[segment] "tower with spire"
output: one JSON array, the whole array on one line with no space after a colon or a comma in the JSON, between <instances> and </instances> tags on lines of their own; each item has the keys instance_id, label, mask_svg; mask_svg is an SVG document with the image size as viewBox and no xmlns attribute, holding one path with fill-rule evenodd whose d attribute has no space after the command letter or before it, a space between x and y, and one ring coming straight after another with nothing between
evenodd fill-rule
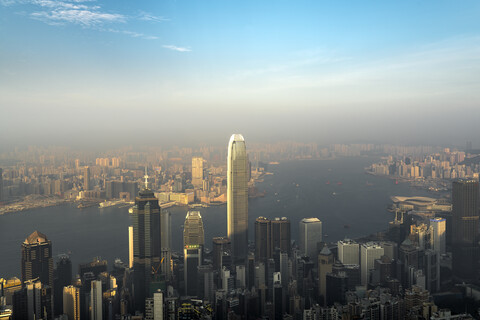
<instances>
[{"instance_id":1,"label":"tower with spire","mask_svg":"<svg viewBox=\"0 0 480 320\"><path fill-rule=\"evenodd\" d=\"M136 198L134 207L132 209L133 235L133 258L134 280L134 293L135 309L142 312L145 307L145 298L151 297L151 283L155 273L160 271L159 266L161 262L161 209L153 192L149 187L147 168L145 168L145 177L144 187Z\"/></svg>"}]
</instances>

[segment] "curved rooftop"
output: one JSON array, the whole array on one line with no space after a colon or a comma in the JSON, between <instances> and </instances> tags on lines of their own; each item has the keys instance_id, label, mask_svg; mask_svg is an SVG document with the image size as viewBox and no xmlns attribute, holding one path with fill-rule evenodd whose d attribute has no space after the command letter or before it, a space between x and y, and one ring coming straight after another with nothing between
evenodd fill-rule
<instances>
[{"instance_id":1,"label":"curved rooftop","mask_svg":"<svg viewBox=\"0 0 480 320\"><path fill-rule=\"evenodd\" d=\"M243 134L233 134L230 139L230 142L245 141L243 136L241 135Z\"/></svg>"}]
</instances>

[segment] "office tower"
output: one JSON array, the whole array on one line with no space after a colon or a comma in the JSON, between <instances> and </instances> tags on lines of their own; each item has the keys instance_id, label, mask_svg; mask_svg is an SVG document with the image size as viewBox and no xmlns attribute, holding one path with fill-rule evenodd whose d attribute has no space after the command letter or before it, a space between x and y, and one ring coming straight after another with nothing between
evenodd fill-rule
<instances>
[{"instance_id":1,"label":"office tower","mask_svg":"<svg viewBox=\"0 0 480 320\"><path fill-rule=\"evenodd\" d=\"M162 210L161 215L161 238L162 248L171 250L171 213L165 210Z\"/></svg>"},{"instance_id":2,"label":"office tower","mask_svg":"<svg viewBox=\"0 0 480 320\"><path fill-rule=\"evenodd\" d=\"M101 260L101 257L95 257L92 261L87 263L81 264L79 264L79 274L81 278L87 273L91 273L94 277L96 277L102 273L107 271L107 264L108 264L107 260Z\"/></svg>"},{"instance_id":3,"label":"office tower","mask_svg":"<svg viewBox=\"0 0 480 320\"><path fill-rule=\"evenodd\" d=\"M102 290L102 281L100 280L93 280L95 281L91 281L90 302L90 319L93 320L102 320L103 318L103 304L102 299L103 295Z\"/></svg>"},{"instance_id":4,"label":"office tower","mask_svg":"<svg viewBox=\"0 0 480 320\"><path fill-rule=\"evenodd\" d=\"M184 246L195 245L204 245L204 230L203 221L201 215L199 211L188 211L187 214L184 225Z\"/></svg>"},{"instance_id":5,"label":"office tower","mask_svg":"<svg viewBox=\"0 0 480 320\"><path fill-rule=\"evenodd\" d=\"M84 182L84 190L89 190L91 189L90 180L90 169L87 165L84 169L84 176L83 174Z\"/></svg>"},{"instance_id":6,"label":"office tower","mask_svg":"<svg viewBox=\"0 0 480 320\"><path fill-rule=\"evenodd\" d=\"M192 160L192 185L196 188L200 189L203 188L203 158L199 157L193 157Z\"/></svg>"},{"instance_id":7,"label":"office tower","mask_svg":"<svg viewBox=\"0 0 480 320\"><path fill-rule=\"evenodd\" d=\"M282 284L282 285L286 289L290 281L289 259L287 252L281 252L279 261Z\"/></svg>"},{"instance_id":8,"label":"office tower","mask_svg":"<svg viewBox=\"0 0 480 320\"><path fill-rule=\"evenodd\" d=\"M43 285L39 280L29 280L24 283L24 287L13 294L13 319L29 319L27 320L36 319L54 319L53 306L53 291L51 287Z\"/></svg>"},{"instance_id":9,"label":"office tower","mask_svg":"<svg viewBox=\"0 0 480 320\"><path fill-rule=\"evenodd\" d=\"M199 298L213 303L214 291L214 274L212 264L207 264L209 265L204 265L198 266L197 290L197 297Z\"/></svg>"},{"instance_id":10,"label":"office tower","mask_svg":"<svg viewBox=\"0 0 480 320\"><path fill-rule=\"evenodd\" d=\"M361 258L361 284L364 286L368 285L369 279L370 270L374 269L375 260L381 258L382 255L384 255L384 250L381 246L376 243L368 242L369 243L362 244L360 248Z\"/></svg>"},{"instance_id":11,"label":"office tower","mask_svg":"<svg viewBox=\"0 0 480 320\"><path fill-rule=\"evenodd\" d=\"M133 268L134 260L134 254L133 235L133 225L128 227L129 245L129 268Z\"/></svg>"},{"instance_id":12,"label":"office tower","mask_svg":"<svg viewBox=\"0 0 480 320\"><path fill-rule=\"evenodd\" d=\"M70 259L68 255L61 255L56 263L56 267L54 271L54 301L55 315L61 315L63 310L62 311L63 305L63 288L72 284L72 264Z\"/></svg>"},{"instance_id":13,"label":"office tower","mask_svg":"<svg viewBox=\"0 0 480 320\"><path fill-rule=\"evenodd\" d=\"M435 219L430 219L430 225L432 229L431 238L431 247L432 249L440 254L445 254L446 252L446 219L444 218L433 218Z\"/></svg>"},{"instance_id":14,"label":"office tower","mask_svg":"<svg viewBox=\"0 0 480 320\"><path fill-rule=\"evenodd\" d=\"M440 253L436 251L428 249L425 252L424 260L425 259L424 265L426 280L426 289L431 293L437 293L440 289Z\"/></svg>"},{"instance_id":15,"label":"office tower","mask_svg":"<svg viewBox=\"0 0 480 320\"><path fill-rule=\"evenodd\" d=\"M53 289L53 269L52 246L51 241L43 234L37 231L35 231L25 239L25 240L22 244L22 259L21 263L22 269L22 282L38 278L43 285L48 286Z\"/></svg>"},{"instance_id":16,"label":"office tower","mask_svg":"<svg viewBox=\"0 0 480 320\"><path fill-rule=\"evenodd\" d=\"M290 257L291 253L291 226L290 221L285 217L280 218L276 217L275 219L271 221L271 233L272 241L271 239L272 247L272 253L277 247L283 252L287 252Z\"/></svg>"},{"instance_id":17,"label":"office tower","mask_svg":"<svg viewBox=\"0 0 480 320\"><path fill-rule=\"evenodd\" d=\"M452 236L453 272L455 276L464 279L470 279L475 277L478 270L478 242L479 196L479 185L478 181L472 180L459 180L452 183L452 203L453 223Z\"/></svg>"},{"instance_id":18,"label":"office tower","mask_svg":"<svg viewBox=\"0 0 480 320\"><path fill-rule=\"evenodd\" d=\"M265 261L272 257L271 234L271 221L264 217L258 217L255 222L255 261Z\"/></svg>"},{"instance_id":19,"label":"office tower","mask_svg":"<svg viewBox=\"0 0 480 320\"><path fill-rule=\"evenodd\" d=\"M334 261L334 257L332 253L326 245L321 251L318 256L318 266L319 288L319 292L321 304L325 305L327 297L327 291L326 278L327 274L332 272L332 268Z\"/></svg>"},{"instance_id":20,"label":"office tower","mask_svg":"<svg viewBox=\"0 0 480 320\"><path fill-rule=\"evenodd\" d=\"M160 270L161 256L161 210L158 203L158 199L154 195L152 191L148 188L148 176L145 174L145 186L136 198L135 204L132 211L133 231L133 243L134 261L133 265L134 271L134 287L135 309L139 311L143 311L145 304L145 298L150 296L150 286L152 279L152 270L156 273Z\"/></svg>"},{"instance_id":21,"label":"office tower","mask_svg":"<svg viewBox=\"0 0 480 320\"><path fill-rule=\"evenodd\" d=\"M145 315L144 319L147 320L162 320L165 318L164 297L164 293L160 289L156 291L158 292L153 293L153 297L151 298L147 298L145 302L146 307L145 308Z\"/></svg>"},{"instance_id":22,"label":"office tower","mask_svg":"<svg viewBox=\"0 0 480 320\"><path fill-rule=\"evenodd\" d=\"M337 262L333 264L332 268L332 272L336 274L339 274L340 272L344 272L348 278L348 289L354 291L355 291L356 286L362 285L361 284L361 278L360 265L353 264L349 265L344 265L339 262Z\"/></svg>"},{"instance_id":23,"label":"office tower","mask_svg":"<svg viewBox=\"0 0 480 320\"><path fill-rule=\"evenodd\" d=\"M69 320L80 320L80 288L71 285L63 288L63 313L67 315Z\"/></svg>"},{"instance_id":24,"label":"office tower","mask_svg":"<svg viewBox=\"0 0 480 320\"><path fill-rule=\"evenodd\" d=\"M154 315L153 319L156 320L163 320L164 318L164 295L162 291L158 289L158 291L154 293L153 297L154 303Z\"/></svg>"},{"instance_id":25,"label":"office tower","mask_svg":"<svg viewBox=\"0 0 480 320\"><path fill-rule=\"evenodd\" d=\"M349 288L349 278L345 272L341 272L337 273L326 273L326 305L329 306L333 305L334 303L338 303L345 304L346 300L345 295Z\"/></svg>"},{"instance_id":26,"label":"office tower","mask_svg":"<svg viewBox=\"0 0 480 320\"><path fill-rule=\"evenodd\" d=\"M240 288L244 289L246 286L246 269L244 265L237 265L235 269L236 273L235 275L236 283L236 288Z\"/></svg>"},{"instance_id":27,"label":"office tower","mask_svg":"<svg viewBox=\"0 0 480 320\"><path fill-rule=\"evenodd\" d=\"M230 139L228 148L227 169L227 235L231 242L232 254L234 261L246 261L248 250L248 185L247 162L247 156L245 142L243 136L239 134L233 134Z\"/></svg>"},{"instance_id":28,"label":"office tower","mask_svg":"<svg viewBox=\"0 0 480 320\"><path fill-rule=\"evenodd\" d=\"M197 295L197 284L198 266L202 265L202 254L204 243L204 230L202 218L199 211L189 211L187 214L184 225L184 271L185 293L186 295L193 296Z\"/></svg>"},{"instance_id":29,"label":"office tower","mask_svg":"<svg viewBox=\"0 0 480 320\"><path fill-rule=\"evenodd\" d=\"M348 239L344 239L337 242L338 248L338 260L343 264L359 264L359 244L356 242L352 240Z\"/></svg>"},{"instance_id":30,"label":"office tower","mask_svg":"<svg viewBox=\"0 0 480 320\"><path fill-rule=\"evenodd\" d=\"M299 223L300 250L300 252L305 254L312 259L316 260L317 256L317 247L322 241L322 222L317 218L303 218Z\"/></svg>"},{"instance_id":31,"label":"office tower","mask_svg":"<svg viewBox=\"0 0 480 320\"><path fill-rule=\"evenodd\" d=\"M283 289L282 285L282 281L280 272L275 272L273 275L273 301L274 319L277 320L281 320L283 319L283 315L285 312L285 304L286 306L285 299L285 292Z\"/></svg>"},{"instance_id":32,"label":"office tower","mask_svg":"<svg viewBox=\"0 0 480 320\"><path fill-rule=\"evenodd\" d=\"M230 240L226 237L214 237L212 240L213 246L212 255L213 255L212 259L213 265L214 270L220 270L222 267L222 259L225 251L226 252L230 252L230 249L231 245Z\"/></svg>"}]
</instances>

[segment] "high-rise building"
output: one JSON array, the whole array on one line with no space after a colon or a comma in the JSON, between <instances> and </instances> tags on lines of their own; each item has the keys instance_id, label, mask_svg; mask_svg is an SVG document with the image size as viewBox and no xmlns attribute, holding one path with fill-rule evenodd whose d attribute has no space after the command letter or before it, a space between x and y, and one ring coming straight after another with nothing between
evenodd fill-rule
<instances>
[{"instance_id":1,"label":"high-rise building","mask_svg":"<svg viewBox=\"0 0 480 320\"><path fill-rule=\"evenodd\" d=\"M158 290L158 291L154 293L152 298L150 298L146 299L146 301L145 320L162 320L165 318L164 297L164 293L160 290Z\"/></svg>"},{"instance_id":2,"label":"high-rise building","mask_svg":"<svg viewBox=\"0 0 480 320\"><path fill-rule=\"evenodd\" d=\"M212 239L213 245L212 253L213 255L212 259L213 265L213 269L216 270L221 270L222 268L222 259L225 252L230 252L230 248L231 244L229 239L226 237L215 237Z\"/></svg>"},{"instance_id":3,"label":"high-rise building","mask_svg":"<svg viewBox=\"0 0 480 320\"><path fill-rule=\"evenodd\" d=\"M327 287L326 280L327 274L332 272L332 269L334 261L334 256L327 246L325 245L321 251L318 256L318 266L319 288L319 292L320 300L324 306L327 299Z\"/></svg>"},{"instance_id":4,"label":"high-rise building","mask_svg":"<svg viewBox=\"0 0 480 320\"><path fill-rule=\"evenodd\" d=\"M53 290L53 271L52 244L45 235L37 231L35 231L25 239L22 245L22 282L38 278L43 285L48 286Z\"/></svg>"},{"instance_id":5,"label":"high-rise building","mask_svg":"<svg viewBox=\"0 0 480 320\"><path fill-rule=\"evenodd\" d=\"M204 162L203 158L199 157L193 157L192 160L192 184L195 188L199 188L199 189L203 188L203 162Z\"/></svg>"},{"instance_id":6,"label":"high-rise building","mask_svg":"<svg viewBox=\"0 0 480 320\"><path fill-rule=\"evenodd\" d=\"M133 226L129 226L128 228L129 244L129 268L133 268L134 260L134 254L133 235Z\"/></svg>"},{"instance_id":7,"label":"high-rise building","mask_svg":"<svg viewBox=\"0 0 480 320\"><path fill-rule=\"evenodd\" d=\"M305 254L311 258L311 259L316 260L317 256L317 249L318 245L322 242L322 222L317 218L304 218L299 222L300 252Z\"/></svg>"},{"instance_id":8,"label":"high-rise building","mask_svg":"<svg viewBox=\"0 0 480 320\"><path fill-rule=\"evenodd\" d=\"M84 166L84 172L83 176L84 180L84 190L89 190L91 189L90 180L90 169L87 165L85 168Z\"/></svg>"},{"instance_id":9,"label":"high-rise building","mask_svg":"<svg viewBox=\"0 0 480 320\"><path fill-rule=\"evenodd\" d=\"M102 320L103 318L103 303L102 296L103 298L102 287L102 281L100 280L93 280L92 282L91 280L90 302L90 319L93 320Z\"/></svg>"},{"instance_id":10,"label":"high-rise building","mask_svg":"<svg viewBox=\"0 0 480 320\"><path fill-rule=\"evenodd\" d=\"M454 275L460 278L467 279L474 278L479 269L477 268L479 255L478 243L479 197L479 182L471 179L465 179L452 182L452 206L453 219L452 237L453 271Z\"/></svg>"},{"instance_id":11,"label":"high-rise building","mask_svg":"<svg viewBox=\"0 0 480 320\"><path fill-rule=\"evenodd\" d=\"M67 315L69 320L80 320L80 288L71 285L63 288L63 313Z\"/></svg>"},{"instance_id":12,"label":"high-rise building","mask_svg":"<svg viewBox=\"0 0 480 320\"><path fill-rule=\"evenodd\" d=\"M24 283L24 287L20 290L14 292L13 299L13 319L54 319L53 306L53 291L52 287L43 284L38 280L29 280Z\"/></svg>"},{"instance_id":13,"label":"high-rise building","mask_svg":"<svg viewBox=\"0 0 480 320\"><path fill-rule=\"evenodd\" d=\"M374 264L376 259L380 259L383 254L384 256L384 250L381 246L376 243L368 242L369 243L362 244L360 248L361 258L361 285L366 286L370 280L369 277L370 271L374 268Z\"/></svg>"},{"instance_id":14,"label":"high-rise building","mask_svg":"<svg viewBox=\"0 0 480 320\"><path fill-rule=\"evenodd\" d=\"M433 250L440 254L445 254L446 252L446 219L444 218L433 218L435 219L430 219L430 224L432 231L430 241L431 239L431 246Z\"/></svg>"},{"instance_id":15,"label":"high-rise building","mask_svg":"<svg viewBox=\"0 0 480 320\"><path fill-rule=\"evenodd\" d=\"M199 211L189 211L187 213L184 225L184 246L191 245L204 245L204 230L203 221L201 215Z\"/></svg>"},{"instance_id":16,"label":"high-rise building","mask_svg":"<svg viewBox=\"0 0 480 320\"><path fill-rule=\"evenodd\" d=\"M61 255L56 263L56 267L54 271L54 311L55 315L61 315L63 312L63 288L72 284L72 264L70 259L68 255Z\"/></svg>"},{"instance_id":17,"label":"high-rise building","mask_svg":"<svg viewBox=\"0 0 480 320\"><path fill-rule=\"evenodd\" d=\"M233 134L230 139L228 148L227 169L227 235L231 242L232 250L232 254L235 261L241 260L246 262L248 250L248 190L247 155L245 141L241 134Z\"/></svg>"},{"instance_id":18,"label":"high-rise building","mask_svg":"<svg viewBox=\"0 0 480 320\"><path fill-rule=\"evenodd\" d=\"M344 239L337 242L338 248L338 260L343 264L359 264L359 244L356 242L352 240L348 239Z\"/></svg>"},{"instance_id":19,"label":"high-rise building","mask_svg":"<svg viewBox=\"0 0 480 320\"><path fill-rule=\"evenodd\" d=\"M171 249L171 213L165 210L162 210L161 215L161 238L162 248L165 249Z\"/></svg>"},{"instance_id":20,"label":"high-rise building","mask_svg":"<svg viewBox=\"0 0 480 320\"><path fill-rule=\"evenodd\" d=\"M198 271L198 267L202 265L202 257L204 242L204 230L202 218L199 211L189 211L187 214L184 225L184 273L185 291L186 295L193 296L197 295L197 289L198 285L197 281Z\"/></svg>"},{"instance_id":21,"label":"high-rise building","mask_svg":"<svg viewBox=\"0 0 480 320\"><path fill-rule=\"evenodd\" d=\"M150 286L152 279L152 270L159 273L162 253L161 248L161 210L159 206L158 201L154 194L148 187L148 176L145 174L145 186L136 198L135 204L132 211L133 231L133 246L134 260L133 264L134 272L134 292L135 309L142 312L145 307L145 298L150 296Z\"/></svg>"},{"instance_id":22,"label":"high-rise building","mask_svg":"<svg viewBox=\"0 0 480 320\"><path fill-rule=\"evenodd\" d=\"M280 218L276 217L275 219L271 221L271 233L272 241L271 239L272 247L272 253L277 247L283 252L287 252L290 257L291 253L291 226L290 221L285 217Z\"/></svg>"},{"instance_id":23,"label":"high-rise building","mask_svg":"<svg viewBox=\"0 0 480 320\"><path fill-rule=\"evenodd\" d=\"M255 261L265 261L272 257L271 231L271 221L264 217L258 217L255 222Z\"/></svg>"}]
</instances>

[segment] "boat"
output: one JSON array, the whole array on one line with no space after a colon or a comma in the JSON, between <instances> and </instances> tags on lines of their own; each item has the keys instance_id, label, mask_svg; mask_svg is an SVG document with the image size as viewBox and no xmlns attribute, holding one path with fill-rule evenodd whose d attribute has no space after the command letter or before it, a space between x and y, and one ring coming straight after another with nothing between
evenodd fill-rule
<instances>
[{"instance_id":1,"label":"boat","mask_svg":"<svg viewBox=\"0 0 480 320\"><path fill-rule=\"evenodd\" d=\"M342 182L337 182L337 184L338 186L342 185Z\"/></svg>"},{"instance_id":2,"label":"boat","mask_svg":"<svg viewBox=\"0 0 480 320\"><path fill-rule=\"evenodd\" d=\"M346 224L344 226L345 230L346 229L350 228L350 225Z\"/></svg>"},{"instance_id":3,"label":"boat","mask_svg":"<svg viewBox=\"0 0 480 320\"><path fill-rule=\"evenodd\" d=\"M330 181L327 181L326 184L329 185L330 183Z\"/></svg>"}]
</instances>

